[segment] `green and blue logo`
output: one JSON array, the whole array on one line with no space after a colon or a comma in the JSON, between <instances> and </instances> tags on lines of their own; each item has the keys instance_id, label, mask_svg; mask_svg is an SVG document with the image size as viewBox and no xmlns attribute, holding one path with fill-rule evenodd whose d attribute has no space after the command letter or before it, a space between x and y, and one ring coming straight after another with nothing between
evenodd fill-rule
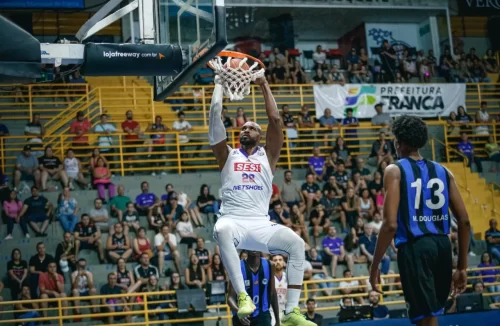
<instances>
[{"instance_id":1,"label":"green and blue logo","mask_svg":"<svg viewBox=\"0 0 500 326\"><path fill-rule=\"evenodd\" d=\"M352 108L353 112L353 116L357 116L357 111L360 105L373 105L377 102L376 93L376 87L367 85L362 85L358 86L351 87L348 89L348 93L345 102L345 108ZM343 115L346 115L345 110Z\"/></svg>"}]
</instances>

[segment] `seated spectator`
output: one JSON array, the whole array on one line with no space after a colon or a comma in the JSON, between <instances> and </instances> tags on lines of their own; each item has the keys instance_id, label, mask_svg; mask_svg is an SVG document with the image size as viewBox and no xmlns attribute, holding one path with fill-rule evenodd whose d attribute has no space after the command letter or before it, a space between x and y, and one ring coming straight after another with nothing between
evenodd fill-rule
<instances>
[{"instance_id":1,"label":"seated spectator","mask_svg":"<svg viewBox=\"0 0 500 326\"><path fill-rule=\"evenodd\" d=\"M325 161L324 157L320 156L320 148L316 146L313 150L313 156L311 156L308 160L308 172L312 174L314 174L313 175L317 181L322 182L326 171L325 165Z\"/></svg>"},{"instance_id":2,"label":"seated spectator","mask_svg":"<svg viewBox=\"0 0 500 326\"><path fill-rule=\"evenodd\" d=\"M101 152L99 148L94 148L91 153L90 159L89 160L89 164L88 169L89 167L89 173L91 176L92 184L94 179L93 174L94 169L97 167L98 160L101 159L104 161L106 167L108 164L108 163L107 159L103 156L102 157Z\"/></svg>"},{"instance_id":3,"label":"seated spectator","mask_svg":"<svg viewBox=\"0 0 500 326\"><path fill-rule=\"evenodd\" d=\"M106 113L102 113L100 117L100 122L94 126L94 133L100 134L98 139L98 143L99 147L98 151L108 154L111 154L115 152L115 148L111 148L113 145L113 134L117 132L117 130L114 124L108 122L109 117ZM93 154L94 155L94 149Z\"/></svg>"},{"instance_id":4,"label":"seated spectator","mask_svg":"<svg viewBox=\"0 0 500 326\"><path fill-rule=\"evenodd\" d=\"M316 302L314 298L308 298L306 301L306 307L307 311L305 315L306 320L310 321L316 324L317 325L322 325L323 323L323 317L322 315L315 312L315 310L317 306Z\"/></svg>"},{"instance_id":5,"label":"seated spectator","mask_svg":"<svg viewBox=\"0 0 500 326\"><path fill-rule=\"evenodd\" d=\"M88 147L89 143L88 134L92 127L91 124L82 111L78 111L76 117L76 119L71 123L70 128L70 133L75 135L72 140L72 145L74 148L81 147ZM90 152L88 149L78 150L81 154Z\"/></svg>"},{"instance_id":6,"label":"seated spectator","mask_svg":"<svg viewBox=\"0 0 500 326\"><path fill-rule=\"evenodd\" d=\"M319 204L311 211L310 216L310 222L309 227L310 227L314 242L311 244L315 247L317 244L318 237L327 232L327 231L330 226L330 220L327 215L327 214L323 205Z\"/></svg>"},{"instance_id":7,"label":"seated spectator","mask_svg":"<svg viewBox=\"0 0 500 326\"><path fill-rule=\"evenodd\" d=\"M124 234L124 229L123 224L120 222L114 225L114 233L109 235L106 243L106 247L108 254L109 259L114 263L115 263L122 258L126 261L130 258L133 252L130 239L127 234Z\"/></svg>"},{"instance_id":8,"label":"seated spectator","mask_svg":"<svg viewBox=\"0 0 500 326\"><path fill-rule=\"evenodd\" d=\"M127 234L129 233L129 230L131 227L136 234L140 228L139 214L136 210L134 204L130 201L127 205L127 209L124 211L123 216L124 231L126 235Z\"/></svg>"},{"instance_id":9,"label":"seated spectator","mask_svg":"<svg viewBox=\"0 0 500 326\"><path fill-rule=\"evenodd\" d=\"M101 240L101 233L95 224L91 223L90 218L88 214L82 214L80 222L76 226L74 231L75 241L75 245L76 251L75 256L78 257L79 252L84 249L91 250L95 250L98 254L100 263L103 264L104 262L104 247Z\"/></svg>"},{"instance_id":10,"label":"seated spectator","mask_svg":"<svg viewBox=\"0 0 500 326\"><path fill-rule=\"evenodd\" d=\"M469 70L470 70L471 76L472 81L478 83L482 82L483 83L489 83L492 81L491 80L488 76L487 78L487 74L486 70L483 65L478 59L474 59L472 65Z\"/></svg>"},{"instance_id":11,"label":"seated spectator","mask_svg":"<svg viewBox=\"0 0 500 326\"><path fill-rule=\"evenodd\" d=\"M159 278L158 270L155 266L150 264L150 257L147 253L143 253L140 257L139 263L134 269L134 271L136 282L140 284L140 291L143 292L147 284L151 275L153 275Z\"/></svg>"},{"instance_id":12,"label":"seated spectator","mask_svg":"<svg viewBox=\"0 0 500 326\"><path fill-rule=\"evenodd\" d=\"M403 84L407 82L407 81L402 75L400 71L396 71L395 79L395 83L399 83Z\"/></svg>"},{"instance_id":13,"label":"seated spectator","mask_svg":"<svg viewBox=\"0 0 500 326\"><path fill-rule=\"evenodd\" d=\"M282 205L280 201L276 201L273 205L273 209L269 213L270 221L289 227L293 226L292 225L291 219L289 217L289 213L283 209Z\"/></svg>"},{"instance_id":14,"label":"seated spectator","mask_svg":"<svg viewBox=\"0 0 500 326\"><path fill-rule=\"evenodd\" d=\"M347 281L352 278L352 272L348 269L347 269L343 272L343 276L345 280L340 282L339 285L339 292L344 295L348 295L361 293L365 293L364 281L354 280ZM363 297L356 297L356 299L360 305L364 305L364 301ZM343 303L345 304L345 300Z\"/></svg>"},{"instance_id":15,"label":"seated spectator","mask_svg":"<svg viewBox=\"0 0 500 326\"><path fill-rule=\"evenodd\" d=\"M189 219L187 212L182 212L180 220L176 225L176 229L177 237L178 242L182 244L186 244L188 248L188 256L194 253L193 248L197 241L197 237L194 232L193 227Z\"/></svg>"},{"instance_id":16,"label":"seated spectator","mask_svg":"<svg viewBox=\"0 0 500 326\"><path fill-rule=\"evenodd\" d=\"M494 309L498 309L493 301L491 296L485 296L484 293L485 287L482 281L476 281L473 285L473 293L479 293L483 294L482 299L482 310L486 310L485 311Z\"/></svg>"},{"instance_id":17,"label":"seated spectator","mask_svg":"<svg viewBox=\"0 0 500 326\"><path fill-rule=\"evenodd\" d=\"M373 228L373 232L376 234L379 234L382 224L382 218L380 214L378 212L374 214L373 219L368 225L369 225Z\"/></svg>"},{"instance_id":18,"label":"seated spectator","mask_svg":"<svg viewBox=\"0 0 500 326\"><path fill-rule=\"evenodd\" d=\"M160 230L162 225L164 224L168 224L166 219L162 211L162 207L158 206L152 210L152 212L149 223L150 227L153 229L157 232Z\"/></svg>"},{"instance_id":19,"label":"seated spectator","mask_svg":"<svg viewBox=\"0 0 500 326\"><path fill-rule=\"evenodd\" d=\"M309 232L307 226L305 224L304 215L300 210L298 205L293 205L290 210L290 218L292 225L292 230L296 233L304 240L306 249L310 247L310 245Z\"/></svg>"},{"instance_id":20,"label":"seated spectator","mask_svg":"<svg viewBox=\"0 0 500 326\"><path fill-rule=\"evenodd\" d=\"M90 209L89 214L92 223L98 228L103 231L108 231L110 228L110 223L109 225L110 220L109 215L107 209L103 207L103 200L100 198L96 198L94 201L94 208Z\"/></svg>"},{"instance_id":21,"label":"seated spectator","mask_svg":"<svg viewBox=\"0 0 500 326\"><path fill-rule=\"evenodd\" d=\"M337 163L343 162L345 166L345 167L349 168L352 167L352 158L350 154L350 151L345 142L343 138L339 136L340 137L337 137L335 145L333 149L333 152L335 152L338 160Z\"/></svg>"},{"instance_id":22,"label":"seated spectator","mask_svg":"<svg viewBox=\"0 0 500 326\"><path fill-rule=\"evenodd\" d=\"M74 190L74 186L73 181L76 181L80 186L85 188L89 185L88 181L84 178L83 174L83 170L79 159L75 157L75 153L72 149L68 149L67 152L66 157L64 160L64 169L68 177L68 182L70 190Z\"/></svg>"},{"instance_id":23,"label":"seated spectator","mask_svg":"<svg viewBox=\"0 0 500 326\"><path fill-rule=\"evenodd\" d=\"M136 233L136 237L133 241L134 256L134 260L139 260L143 254L147 254L149 258L153 258L153 252L152 247L149 240L146 236L146 232L145 228L141 227L140 227Z\"/></svg>"},{"instance_id":24,"label":"seated spectator","mask_svg":"<svg viewBox=\"0 0 500 326\"><path fill-rule=\"evenodd\" d=\"M64 187L63 192L59 195L58 201L57 216L60 222L62 227L65 232L73 232L78 221L78 217L77 217L79 206L78 208L78 203L75 198L71 196L71 192L69 187Z\"/></svg>"},{"instance_id":25,"label":"seated spectator","mask_svg":"<svg viewBox=\"0 0 500 326\"><path fill-rule=\"evenodd\" d=\"M490 171L496 173L499 169L500 171L500 146L496 143L495 142L493 136L489 136L488 141L485 145L485 150L488 155L490 161L491 161L495 162L496 166L495 168L493 165Z\"/></svg>"},{"instance_id":26,"label":"seated spectator","mask_svg":"<svg viewBox=\"0 0 500 326\"><path fill-rule=\"evenodd\" d=\"M135 205L138 212L140 216L147 216L149 221L152 214L153 208L161 205L161 203L155 194L149 192L149 186L148 182L144 181L141 184L141 194L137 195L135 201Z\"/></svg>"},{"instance_id":27,"label":"seated spectator","mask_svg":"<svg viewBox=\"0 0 500 326\"><path fill-rule=\"evenodd\" d=\"M361 190L361 196L359 201L360 207L360 212L361 216L367 219L372 219L375 213L375 205L373 200L370 195L370 191L366 188L365 188Z\"/></svg>"},{"instance_id":28,"label":"seated spectator","mask_svg":"<svg viewBox=\"0 0 500 326\"><path fill-rule=\"evenodd\" d=\"M186 193L179 191L180 192L175 192L177 195L178 200L178 204L183 207L186 212L187 209L188 215L191 219L193 224L197 227L204 227L200 214L200 212L198 206L188 197ZM172 190L173 192L173 188L172 186Z\"/></svg>"},{"instance_id":29,"label":"seated spectator","mask_svg":"<svg viewBox=\"0 0 500 326\"><path fill-rule=\"evenodd\" d=\"M125 297L110 298L101 298L101 303L103 307L101 309L102 313L108 313L125 312L130 311L130 307L123 305L127 303ZM107 278L108 282L102 286L100 290L100 294L104 296L120 294L122 293L122 288L117 285L117 276L114 272L109 273ZM111 325L114 324L114 320L122 319L122 316L117 316L111 315L107 317L107 324ZM126 323L132 323L132 315L125 315Z\"/></svg>"},{"instance_id":30,"label":"seated spectator","mask_svg":"<svg viewBox=\"0 0 500 326\"><path fill-rule=\"evenodd\" d=\"M14 224L19 224L23 233L26 238L30 238L30 236L27 227L26 218L20 214L23 208L23 204L17 197L17 192L14 190L12 190L9 195L9 199L3 202L3 213L6 218L7 222L7 235L4 240L8 240L13 239L12 235Z\"/></svg>"},{"instance_id":31,"label":"seated spectator","mask_svg":"<svg viewBox=\"0 0 500 326\"><path fill-rule=\"evenodd\" d=\"M170 230L168 225L163 225L160 233L156 234L154 238L154 242L158 257L158 266L161 274L163 275L165 262L167 260L173 260L177 271L180 272L180 255L177 249L177 240L175 235L169 232Z\"/></svg>"},{"instance_id":32,"label":"seated spectator","mask_svg":"<svg viewBox=\"0 0 500 326\"><path fill-rule=\"evenodd\" d=\"M213 254L211 261L213 261L212 262L206 272L207 276L209 282L214 281L224 281L228 283L229 279L219 254Z\"/></svg>"},{"instance_id":33,"label":"seated spectator","mask_svg":"<svg viewBox=\"0 0 500 326\"><path fill-rule=\"evenodd\" d=\"M487 246L488 251L491 255L492 257L498 261L500 261L500 231L497 227L497 223L496 219L490 219L489 223L489 227L490 227L485 233L485 238Z\"/></svg>"},{"instance_id":34,"label":"seated spectator","mask_svg":"<svg viewBox=\"0 0 500 326\"><path fill-rule=\"evenodd\" d=\"M18 300L21 293L22 287L27 284L28 270L28 265L26 261L22 260L21 251L16 248L11 251L11 260L7 264L7 286L10 288L11 300Z\"/></svg>"},{"instance_id":35,"label":"seated spectator","mask_svg":"<svg viewBox=\"0 0 500 326\"><path fill-rule=\"evenodd\" d=\"M35 152L33 154L37 157L43 155L43 152L40 151L42 147L42 139L45 134L45 128L41 122L40 117L40 113L34 113L32 117L32 121L27 124L24 129L24 135L27 136L28 142L29 144Z\"/></svg>"},{"instance_id":36,"label":"seated spectator","mask_svg":"<svg viewBox=\"0 0 500 326\"><path fill-rule=\"evenodd\" d=\"M58 244L56 250L55 256L55 260L59 265L58 272L62 274L64 272L71 270L71 272L76 271L76 262L77 262L75 241L71 232L65 232L63 237L63 241Z\"/></svg>"},{"instance_id":37,"label":"seated spectator","mask_svg":"<svg viewBox=\"0 0 500 326\"><path fill-rule=\"evenodd\" d=\"M332 134L332 129L340 126L338 122L331 114L331 110L328 108L326 108L323 116L319 118L320 127L323 128L327 128L327 130L321 130L320 133L324 134L324 146L329 146L328 141L328 140Z\"/></svg>"},{"instance_id":38,"label":"seated spectator","mask_svg":"<svg viewBox=\"0 0 500 326\"><path fill-rule=\"evenodd\" d=\"M187 285L190 289L204 288L206 281L206 276L205 269L200 266L198 256L194 254L190 256L190 261L189 265L185 270L185 281Z\"/></svg>"},{"instance_id":39,"label":"seated spectator","mask_svg":"<svg viewBox=\"0 0 500 326\"><path fill-rule=\"evenodd\" d=\"M382 174L378 171L377 170L374 174L374 180L372 181L368 184L368 188L372 197L374 200L377 207L377 209L380 213L384 201L383 184Z\"/></svg>"},{"instance_id":40,"label":"seated spectator","mask_svg":"<svg viewBox=\"0 0 500 326\"><path fill-rule=\"evenodd\" d=\"M13 316L17 319L25 319L38 318L40 317L39 310L39 306L37 302L33 301L30 291L29 286L23 285L20 292L19 301L16 301L15 308L16 312ZM35 326L37 322L31 321L33 322L27 322L20 324L26 326Z\"/></svg>"},{"instance_id":41,"label":"seated spectator","mask_svg":"<svg viewBox=\"0 0 500 326\"><path fill-rule=\"evenodd\" d=\"M480 270L476 272L479 277L480 275L480 281L482 281L486 287L487 291L491 293L500 293L500 285L494 285L497 281L500 275L500 269L489 269L487 270ZM477 268L489 268L497 266L492 260L490 254L486 252L482 254L480 263ZM493 297L495 302L500 302L500 296L496 295L498 296Z\"/></svg>"},{"instance_id":42,"label":"seated spectator","mask_svg":"<svg viewBox=\"0 0 500 326\"><path fill-rule=\"evenodd\" d=\"M111 181L111 174L110 170L105 162L101 157L97 161L97 167L94 168L93 172L94 184L97 188L99 199L100 197L104 203L105 201L105 189L109 190L108 191L108 195L110 200L116 195L116 191L115 186Z\"/></svg>"},{"instance_id":43,"label":"seated spectator","mask_svg":"<svg viewBox=\"0 0 500 326\"><path fill-rule=\"evenodd\" d=\"M368 161L370 165L374 166L378 166L382 161L384 161L389 164L392 164L393 160L393 156L396 154L395 149L393 144L391 141L387 141L385 137L386 137L385 132L380 132L378 140L374 141Z\"/></svg>"},{"instance_id":44,"label":"seated spectator","mask_svg":"<svg viewBox=\"0 0 500 326\"><path fill-rule=\"evenodd\" d=\"M359 241L360 245L361 253L367 257L368 262L372 263L374 252L375 254L375 248L377 240L377 235L373 233L373 228L369 225L365 225L365 234L360 237ZM390 260L388 256L384 255L382 259L381 269L381 273L385 275L389 273L390 264Z\"/></svg>"},{"instance_id":45,"label":"seated spectator","mask_svg":"<svg viewBox=\"0 0 500 326\"><path fill-rule=\"evenodd\" d=\"M461 132L461 139L457 146L457 149L468 158L469 166L471 168L473 163L475 163L477 167L478 173L482 173L482 163L480 158L474 155L474 147L470 141L468 140L468 136L466 132Z\"/></svg>"},{"instance_id":46,"label":"seated spectator","mask_svg":"<svg viewBox=\"0 0 500 326\"><path fill-rule=\"evenodd\" d=\"M286 208L289 209L294 205L298 206L300 211L303 212L306 206L302 195L301 190L295 183L292 179L292 171L288 170L284 172L284 180L283 184L279 188L281 197L283 201L286 205Z\"/></svg>"},{"instance_id":47,"label":"seated spectator","mask_svg":"<svg viewBox=\"0 0 500 326\"><path fill-rule=\"evenodd\" d=\"M46 146L44 154L42 157L38 158L40 171L41 171L41 183L42 191L52 191L56 189L55 187L47 188L47 182L49 179L52 180L61 181L64 187L68 185L68 178L65 171L62 163L58 157L53 155L53 151L51 146Z\"/></svg>"},{"instance_id":48,"label":"seated spectator","mask_svg":"<svg viewBox=\"0 0 500 326\"><path fill-rule=\"evenodd\" d=\"M492 49L488 49L485 54L483 58L484 65L487 72L494 73L498 73L499 69L498 65L497 58Z\"/></svg>"},{"instance_id":49,"label":"seated spectator","mask_svg":"<svg viewBox=\"0 0 500 326\"><path fill-rule=\"evenodd\" d=\"M373 82L373 76L371 72L367 67L368 66L361 65L360 68L358 76L361 81L361 83L366 84L372 84Z\"/></svg>"},{"instance_id":50,"label":"seated spectator","mask_svg":"<svg viewBox=\"0 0 500 326\"><path fill-rule=\"evenodd\" d=\"M366 256L361 254L359 246L359 240L362 235L364 235L364 220L361 216L356 219L356 225L348 231L351 231L347 235L344 240L345 248L346 252L353 255L353 259L355 263L367 263Z\"/></svg>"},{"instance_id":51,"label":"seated spectator","mask_svg":"<svg viewBox=\"0 0 500 326\"><path fill-rule=\"evenodd\" d=\"M360 212L360 199L355 193L353 188L347 188L346 196L342 197L341 201L340 201L342 209L340 213L341 219L346 221L346 228L344 229L344 233L348 232L347 231L347 227L352 228L355 224L355 219L359 216Z\"/></svg>"},{"instance_id":52,"label":"seated spectator","mask_svg":"<svg viewBox=\"0 0 500 326\"><path fill-rule=\"evenodd\" d=\"M31 192L32 196L24 200L23 206L19 214L19 218L25 218L33 229L37 237L43 237L47 236L46 231L48 227L50 220L49 218L52 214L52 204L43 196L39 195L39 189L35 186L31 186ZM42 223L40 228L37 223Z\"/></svg>"},{"instance_id":53,"label":"seated spectator","mask_svg":"<svg viewBox=\"0 0 500 326\"><path fill-rule=\"evenodd\" d=\"M305 199L306 202L307 212L310 213L313 206L313 202L316 198L317 197L316 193L320 190L319 186L316 182L315 184L315 179L314 174L310 173L309 172L306 176L306 181L301 187L302 194Z\"/></svg>"},{"instance_id":54,"label":"seated spectator","mask_svg":"<svg viewBox=\"0 0 500 326\"><path fill-rule=\"evenodd\" d=\"M343 73L340 72L338 68L338 65L334 64L332 67L332 70L330 74L329 75L329 83L332 84L337 84L344 85L345 83L345 78L343 74Z\"/></svg>"},{"instance_id":55,"label":"seated spectator","mask_svg":"<svg viewBox=\"0 0 500 326\"><path fill-rule=\"evenodd\" d=\"M92 273L87 270L87 263L85 259L82 258L77 261L77 270L71 274L71 292L73 297L78 298L90 296L96 296L97 294L96 288L94 286L94 277ZM75 298L74 302L76 319L75 317L74 322L80 322L81 318L76 317L81 314L80 312L80 300ZM92 309L92 313L99 313L98 308L94 307L100 303L93 301L95 300L90 300L92 305L95 305Z\"/></svg>"},{"instance_id":56,"label":"seated spectator","mask_svg":"<svg viewBox=\"0 0 500 326\"><path fill-rule=\"evenodd\" d=\"M370 170L365 167L365 162L363 158L359 157L356 160L356 165L352 170L352 174L359 173L362 180L363 179L367 183L373 180L373 176L371 174Z\"/></svg>"},{"instance_id":57,"label":"seated spectator","mask_svg":"<svg viewBox=\"0 0 500 326\"><path fill-rule=\"evenodd\" d=\"M177 113L178 120L174 121L172 129L180 134L178 135L179 143L184 144L188 143L190 141L188 136L187 133L191 131L193 128L191 124L186 120L185 119L185 114L182 110Z\"/></svg>"},{"instance_id":58,"label":"seated spectator","mask_svg":"<svg viewBox=\"0 0 500 326\"><path fill-rule=\"evenodd\" d=\"M52 256L46 253L46 248L44 242L38 242L36 246L37 254L31 257L29 261L29 275L30 279L29 283L30 285L31 295L34 299L39 297L38 292L38 288L37 286L39 282L39 275L47 271L48 263L55 260Z\"/></svg>"},{"instance_id":59,"label":"seated spectator","mask_svg":"<svg viewBox=\"0 0 500 326\"><path fill-rule=\"evenodd\" d=\"M147 298L148 302L152 302L148 304L148 309L151 311L159 310L163 309L168 308L168 303L164 302L160 302L165 300L164 296L157 293L161 291L165 291L159 286L158 279L155 275L151 275L148 280L148 282L143 291L144 292L148 293ZM159 320L165 320L165 312L158 313ZM149 318L155 317L156 313L150 313Z\"/></svg>"},{"instance_id":60,"label":"seated spectator","mask_svg":"<svg viewBox=\"0 0 500 326\"><path fill-rule=\"evenodd\" d=\"M177 220L180 219L181 214L184 212L184 208L180 205L179 205L177 200L177 196L175 193L171 193L168 199L168 205L165 206L164 212L166 221L170 228L174 229L176 224Z\"/></svg>"},{"instance_id":61,"label":"seated spectator","mask_svg":"<svg viewBox=\"0 0 500 326\"><path fill-rule=\"evenodd\" d=\"M316 75L312 78L312 83L318 85L326 85L328 82L327 78L324 75L322 70L321 69L317 69L316 71Z\"/></svg>"},{"instance_id":62,"label":"seated spectator","mask_svg":"<svg viewBox=\"0 0 500 326\"><path fill-rule=\"evenodd\" d=\"M148 158L151 158L157 161L151 163L151 168L161 169L160 166L162 161L162 157L165 155L161 153L167 151L165 144L166 137L165 132L170 131L170 129L162 123L162 117L158 115L155 118L155 123L148 125L146 132L151 133L150 138L152 139L145 142L145 145L148 141L151 145L148 148ZM156 177L156 172L152 171L151 175ZM166 175L167 172L161 171L161 175Z\"/></svg>"},{"instance_id":63,"label":"seated spectator","mask_svg":"<svg viewBox=\"0 0 500 326\"><path fill-rule=\"evenodd\" d=\"M361 71L360 68L357 63L351 64L348 72L348 78L349 82L353 84L357 84L362 83L362 79L360 75Z\"/></svg>"},{"instance_id":64,"label":"seated spectator","mask_svg":"<svg viewBox=\"0 0 500 326\"><path fill-rule=\"evenodd\" d=\"M124 293L134 293L136 288L135 284L136 284L134 275L132 271L127 270L126 260L120 257L117 261L117 268L115 272L114 272L117 278L117 285L121 288Z\"/></svg>"},{"instance_id":65,"label":"seated spectator","mask_svg":"<svg viewBox=\"0 0 500 326\"><path fill-rule=\"evenodd\" d=\"M209 270L208 269L211 263L211 252L207 249L205 247L205 241L202 237L198 237L197 240L197 245L194 251L194 254L198 257L200 266L205 270Z\"/></svg>"},{"instance_id":66,"label":"seated spectator","mask_svg":"<svg viewBox=\"0 0 500 326\"><path fill-rule=\"evenodd\" d=\"M372 307L373 315L373 319L375 320L386 319L390 318L389 313L389 309L384 305L379 305L380 298L380 294L372 290L369 293L368 299L370 304Z\"/></svg>"},{"instance_id":67,"label":"seated spectator","mask_svg":"<svg viewBox=\"0 0 500 326\"><path fill-rule=\"evenodd\" d=\"M326 282L316 283L311 287L314 289L316 288L316 284L322 289L324 294L328 296L332 294L334 285L333 282L333 278L329 276L325 265L323 265L323 259L318 253L315 247L312 247L309 251L309 255L306 256L307 261L311 264L312 268L312 280L323 280Z\"/></svg>"},{"instance_id":68,"label":"seated spectator","mask_svg":"<svg viewBox=\"0 0 500 326\"><path fill-rule=\"evenodd\" d=\"M40 186L41 174L39 168L39 164L37 158L32 154L30 145L25 145L21 154L17 158L16 162L16 166L14 174L14 190L20 191L20 181L33 181L36 186Z\"/></svg>"},{"instance_id":69,"label":"seated spectator","mask_svg":"<svg viewBox=\"0 0 500 326\"><path fill-rule=\"evenodd\" d=\"M125 187L122 185L118 185L117 190L118 195L113 197L109 202L111 214L112 217L117 217L119 222L123 222L123 216L124 212L127 208L127 204L131 202L131 199L127 196L125 196ZM127 232L128 234L128 229Z\"/></svg>"},{"instance_id":70,"label":"seated spectator","mask_svg":"<svg viewBox=\"0 0 500 326\"><path fill-rule=\"evenodd\" d=\"M49 317L47 315L49 303L46 299L61 298L66 298L65 290L64 285L64 280L63 276L57 273L57 267L56 262L52 260L48 263L47 267L47 271L40 274L39 278L38 287L39 287L42 311L42 316L45 318ZM63 316L67 316L67 309L63 309L67 306L67 300L60 300L61 304L63 308L62 311Z\"/></svg>"},{"instance_id":71,"label":"seated spectator","mask_svg":"<svg viewBox=\"0 0 500 326\"><path fill-rule=\"evenodd\" d=\"M331 267L331 273L332 277L336 277L336 270L338 262L345 262L350 270L354 270L354 263L352 255L346 254L344 247L344 243L342 239L336 236L336 230L334 226L329 226L327 234L323 240L322 245L324 254L323 261L324 265Z\"/></svg>"},{"instance_id":72,"label":"seated spectator","mask_svg":"<svg viewBox=\"0 0 500 326\"><path fill-rule=\"evenodd\" d=\"M195 85L212 85L214 82L214 77L215 75L213 69L211 69L207 64L199 69L198 70L195 74L193 78L195 83Z\"/></svg>"},{"instance_id":73,"label":"seated spectator","mask_svg":"<svg viewBox=\"0 0 500 326\"><path fill-rule=\"evenodd\" d=\"M272 76L275 84L286 84L287 82L288 77L286 68L283 65L282 61L281 60L275 62L275 66L272 70Z\"/></svg>"},{"instance_id":74,"label":"seated spectator","mask_svg":"<svg viewBox=\"0 0 500 326\"><path fill-rule=\"evenodd\" d=\"M219 214L219 204L215 197L211 194L208 185L204 184L203 184L200 189L200 193L197 199L197 205L199 208L200 212L204 213L205 214L212 213L216 215Z\"/></svg>"},{"instance_id":75,"label":"seated spectator","mask_svg":"<svg viewBox=\"0 0 500 326\"><path fill-rule=\"evenodd\" d=\"M326 54L322 49L321 45L316 46L316 50L313 54L313 61L314 63L313 70L319 70L317 69L324 70L328 70L328 65L326 62Z\"/></svg>"}]
</instances>

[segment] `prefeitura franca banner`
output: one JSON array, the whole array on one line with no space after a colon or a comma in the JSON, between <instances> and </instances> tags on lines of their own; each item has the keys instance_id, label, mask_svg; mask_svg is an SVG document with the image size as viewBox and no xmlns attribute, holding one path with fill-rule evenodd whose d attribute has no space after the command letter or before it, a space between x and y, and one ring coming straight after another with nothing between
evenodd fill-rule
<instances>
[{"instance_id":1,"label":"prefeitura franca banner","mask_svg":"<svg viewBox=\"0 0 500 326\"><path fill-rule=\"evenodd\" d=\"M352 108L354 116L360 118L372 118L376 113L374 105L380 102L384 103L384 110L393 116L397 116L405 114L426 117L448 116L452 111L456 111L459 105L465 106L465 84L378 84L372 85L352 84L343 85L313 85L314 92L316 112L318 118L322 116L326 108L331 109L334 118L344 118L346 108Z\"/></svg>"}]
</instances>

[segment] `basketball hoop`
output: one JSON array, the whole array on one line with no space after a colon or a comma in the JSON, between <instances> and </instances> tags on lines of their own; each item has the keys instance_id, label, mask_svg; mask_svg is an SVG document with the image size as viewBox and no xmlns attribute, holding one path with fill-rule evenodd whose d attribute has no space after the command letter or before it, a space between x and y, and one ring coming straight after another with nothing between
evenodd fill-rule
<instances>
[{"instance_id":1,"label":"basketball hoop","mask_svg":"<svg viewBox=\"0 0 500 326\"><path fill-rule=\"evenodd\" d=\"M221 84L224 90L224 95L230 98L231 101L242 100L245 96L250 94L250 83L254 81L258 78L264 77L265 69L265 65L258 59L249 55L233 51L222 51L207 64L216 72L215 82ZM232 65L232 59L239 59L237 66ZM223 61L222 57L226 57L226 61Z\"/></svg>"}]
</instances>

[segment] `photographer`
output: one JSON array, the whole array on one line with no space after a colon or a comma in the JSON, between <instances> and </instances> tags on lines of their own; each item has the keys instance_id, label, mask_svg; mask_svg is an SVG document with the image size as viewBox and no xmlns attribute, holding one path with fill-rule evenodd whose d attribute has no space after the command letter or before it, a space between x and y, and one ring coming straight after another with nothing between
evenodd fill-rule
<instances>
[{"instance_id":1,"label":"photographer","mask_svg":"<svg viewBox=\"0 0 500 326\"><path fill-rule=\"evenodd\" d=\"M384 40L381 50L379 54L381 59L383 75L383 81L388 82L394 82L395 77L396 61L397 57L395 51L387 40Z\"/></svg>"}]
</instances>

